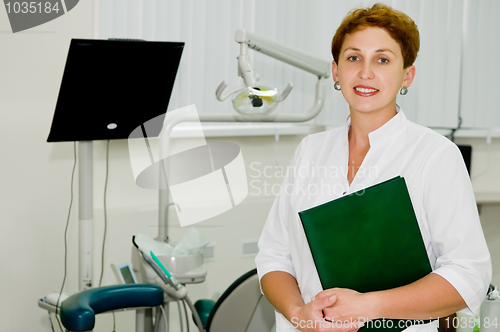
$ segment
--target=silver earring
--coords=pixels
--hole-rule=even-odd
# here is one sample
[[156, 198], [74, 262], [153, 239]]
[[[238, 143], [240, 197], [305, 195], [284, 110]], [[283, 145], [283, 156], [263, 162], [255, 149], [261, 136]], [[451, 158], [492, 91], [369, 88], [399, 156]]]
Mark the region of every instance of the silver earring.
[[408, 88], [404, 86], [400, 89], [400, 95], [406, 95], [408, 92]]
[[341, 87], [338, 81], [334, 83], [334, 89], [338, 91], [341, 91]]

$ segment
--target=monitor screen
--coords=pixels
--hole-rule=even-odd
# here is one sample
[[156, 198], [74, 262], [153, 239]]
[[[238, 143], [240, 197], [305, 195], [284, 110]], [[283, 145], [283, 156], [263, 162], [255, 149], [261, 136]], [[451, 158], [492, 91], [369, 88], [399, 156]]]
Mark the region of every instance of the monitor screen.
[[126, 264], [119, 267], [119, 270], [123, 278], [123, 281], [127, 284], [132, 284], [136, 283], [135, 277], [130, 266], [131, 265]]
[[471, 162], [472, 150], [472, 146], [466, 145], [458, 145], [458, 147], [461, 153], [463, 158], [468, 172], [470, 177], [471, 167]]
[[[184, 43], [180, 42], [156, 42], [117, 40], [94, 40], [72, 39], [67, 58], [48, 141], [49, 142], [118, 139], [128, 138], [130, 133], [141, 124], [166, 112], [179, 65]], [[163, 122], [159, 121], [157, 128], [148, 128], [148, 136], [158, 136]]]

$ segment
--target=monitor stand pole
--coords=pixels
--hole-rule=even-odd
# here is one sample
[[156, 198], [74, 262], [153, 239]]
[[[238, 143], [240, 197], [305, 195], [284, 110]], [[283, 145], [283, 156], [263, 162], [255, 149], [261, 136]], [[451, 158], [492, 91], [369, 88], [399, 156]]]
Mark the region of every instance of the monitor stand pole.
[[79, 281], [78, 286], [80, 291], [92, 288], [93, 284], [93, 141], [80, 141], [78, 149], [79, 157], [79, 216]]

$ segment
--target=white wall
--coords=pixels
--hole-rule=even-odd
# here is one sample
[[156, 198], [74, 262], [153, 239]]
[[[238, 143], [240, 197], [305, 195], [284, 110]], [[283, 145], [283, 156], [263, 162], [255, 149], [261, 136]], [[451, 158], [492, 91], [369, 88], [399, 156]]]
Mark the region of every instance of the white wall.
[[[70, 179], [73, 162], [73, 143], [46, 143], [56, 101], [70, 38], [93, 38], [93, 1], [81, 1], [72, 11], [56, 20], [24, 32], [12, 34], [5, 12], [0, 9], [0, 149], [2, 157], [0, 177], [0, 265], [2, 269], [0, 289], [3, 299], [0, 303], [0, 331], [51, 331], [46, 312], [37, 307], [37, 301], [46, 294], [59, 289], [62, 281], [64, 250], [63, 234], [70, 200]], [[110, 156], [108, 194], [108, 234], [103, 285], [115, 283], [109, 266], [110, 262], [121, 263], [129, 260], [131, 247], [130, 239], [133, 234], [142, 233], [155, 237], [157, 232], [157, 192], [139, 188], [134, 184], [125, 141], [115, 141], [110, 143]], [[188, 286], [192, 299], [217, 297], [238, 276], [254, 267], [253, 258], [240, 258], [241, 241], [257, 239], [272, 201], [272, 196], [256, 196], [252, 194], [238, 207], [222, 215], [200, 224], [200, 229], [216, 245], [215, 260], [207, 263], [208, 273], [206, 283]], [[261, 162], [260, 169], [268, 164], [277, 170], [288, 163], [300, 136], [286, 136], [276, 143], [273, 137], [225, 138], [241, 146], [250, 179], [255, 175], [248, 166], [253, 162]], [[500, 143], [496, 138], [488, 149], [483, 139], [460, 139], [460, 143], [467, 142], [474, 145], [473, 178], [477, 191], [499, 193], [500, 177], [497, 173], [500, 165]], [[95, 142], [94, 147], [95, 265], [94, 280], [98, 282], [100, 270], [100, 255], [103, 226], [103, 200], [105, 165], [105, 142]], [[482, 206], [482, 220], [495, 264], [494, 282], [500, 285], [500, 263], [496, 254], [500, 249], [500, 205]], [[68, 234], [68, 274], [65, 291], [70, 293], [77, 290], [77, 187], [75, 182], [75, 196]], [[133, 313], [118, 313], [117, 330], [134, 332]], [[111, 331], [111, 314], [98, 316], [96, 331]], [[171, 239], [179, 239], [185, 230], [175, 226], [175, 217], [172, 215]]]
[[471, 177], [477, 200], [484, 200], [485, 197], [495, 201], [484, 204], [480, 204], [479, 208], [481, 221], [492, 259], [493, 267], [493, 275], [492, 284], [500, 287], [500, 172], [500, 139], [493, 139], [489, 146], [485, 138], [459, 138], [454, 141], [458, 144], [466, 144], [472, 146], [472, 152]]
[[[46, 143], [69, 44], [71, 38], [93, 38], [93, 1], [81, 1], [74, 9], [57, 19], [27, 31], [13, 34], [5, 10], [0, 10], [0, 135], [2, 159], [0, 177], [0, 246], [3, 252], [0, 256], [1, 275], [0, 292], [4, 298], [0, 305], [0, 331], [49, 331], [46, 312], [37, 308], [37, 299], [58, 288], [62, 280], [63, 264], [63, 234], [69, 200], [69, 181], [72, 163], [71, 143], [55, 144]], [[70, 256], [68, 286], [74, 289], [76, 277], [74, 259], [75, 247], [75, 209], [70, 228]]]

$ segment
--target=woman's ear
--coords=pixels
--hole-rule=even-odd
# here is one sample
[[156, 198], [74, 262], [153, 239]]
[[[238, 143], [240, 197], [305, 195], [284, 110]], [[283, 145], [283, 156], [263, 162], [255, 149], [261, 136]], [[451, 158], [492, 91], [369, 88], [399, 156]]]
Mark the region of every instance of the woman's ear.
[[402, 86], [409, 87], [411, 85], [416, 73], [416, 69], [414, 65], [412, 65], [405, 69], [406, 72], [405, 77]]
[[338, 71], [338, 67], [334, 59], [332, 62], [332, 77], [334, 82], [338, 82], [339, 80]]

